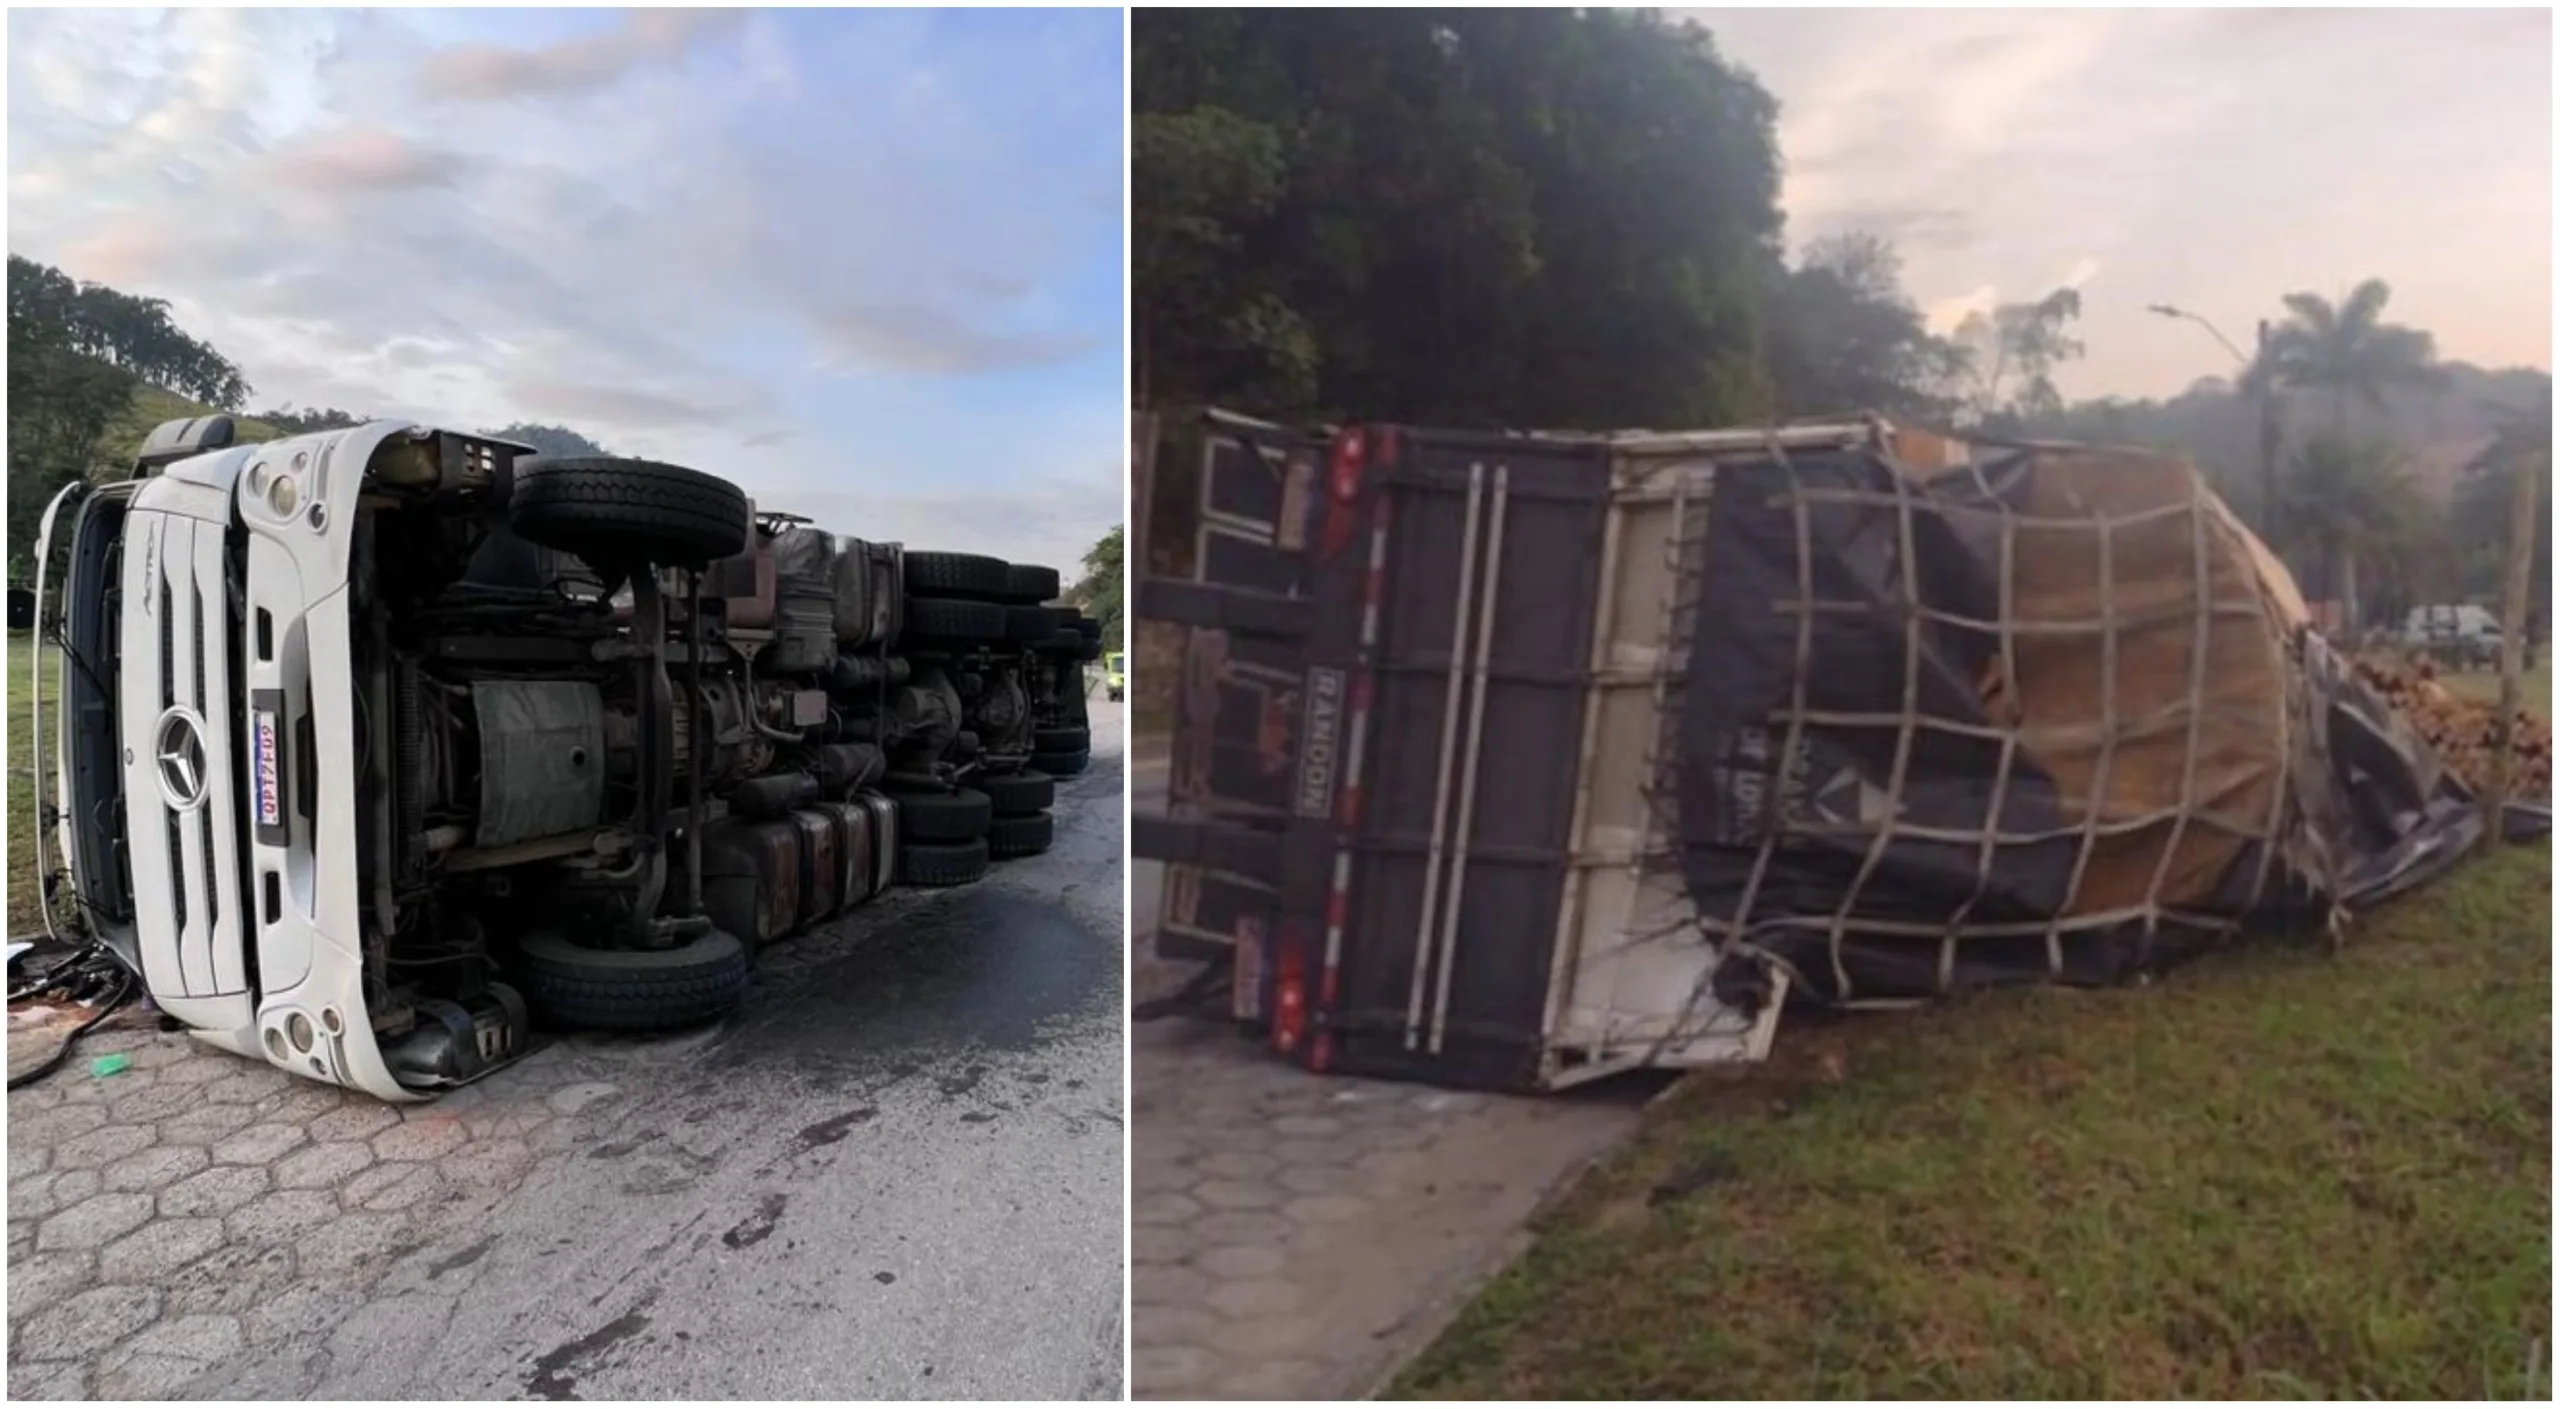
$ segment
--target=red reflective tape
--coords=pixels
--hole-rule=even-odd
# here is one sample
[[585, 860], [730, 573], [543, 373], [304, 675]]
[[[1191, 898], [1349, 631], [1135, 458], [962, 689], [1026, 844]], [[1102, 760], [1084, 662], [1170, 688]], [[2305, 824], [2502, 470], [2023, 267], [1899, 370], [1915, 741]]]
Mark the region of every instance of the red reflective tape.
[[1336, 813], [1339, 826], [1346, 830], [1357, 828], [1363, 797], [1363, 787], [1360, 775], [1365, 769], [1365, 744], [1374, 691], [1374, 677], [1365, 670], [1352, 674], [1347, 693], [1347, 722], [1352, 751], [1352, 765], [1344, 770], [1344, 780], [1339, 787]]

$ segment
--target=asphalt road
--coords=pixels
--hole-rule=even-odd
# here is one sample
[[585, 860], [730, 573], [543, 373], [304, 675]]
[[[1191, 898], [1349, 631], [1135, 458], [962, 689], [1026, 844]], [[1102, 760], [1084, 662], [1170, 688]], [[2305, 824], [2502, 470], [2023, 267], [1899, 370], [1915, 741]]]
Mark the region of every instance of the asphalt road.
[[[833, 927], [770, 950], [746, 1008], [720, 1030], [657, 1042], [564, 1041], [450, 1099], [394, 1114], [359, 1097], [314, 1117], [328, 1093], [178, 1038], [138, 1032], [135, 1069], [106, 1083], [74, 1071], [42, 1102], [10, 1096], [12, 1126], [62, 1131], [59, 1157], [11, 1141], [11, 1393], [252, 1398], [1119, 1398], [1123, 1381], [1122, 710], [1096, 698], [1092, 769], [1060, 788], [1058, 845], [958, 891], [898, 891]], [[223, 1151], [158, 1149], [187, 1118], [155, 1081], [239, 1090], [261, 1121], [228, 1145], [276, 1126], [265, 1194], [223, 1216], [219, 1249], [193, 1263], [137, 1275], [148, 1259], [118, 1253], [204, 1200], [116, 1173], [158, 1157], [195, 1185], [225, 1171]], [[115, 1141], [104, 1189], [141, 1187], [151, 1201], [141, 1226], [98, 1240], [98, 1175], [76, 1167], [101, 1141], [99, 1122], [69, 1117], [88, 1099], [117, 1127], [126, 1106], [152, 1113], [149, 1137]], [[305, 1195], [290, 1163], [348, 1149], [340, 1184]], [[376, 1189], [422, 1182], [440, 1192], [397, 1214], [378, 1214]], [[399, 1175], [384, 1163], [435, 1147], [438, 1129], [457, 1143]], [[329, 1142], [339, 1121], [365, 1124], [353, 1145]], [[65, 1205], [52, 1220], [20, 1219], [25, 1206]]]

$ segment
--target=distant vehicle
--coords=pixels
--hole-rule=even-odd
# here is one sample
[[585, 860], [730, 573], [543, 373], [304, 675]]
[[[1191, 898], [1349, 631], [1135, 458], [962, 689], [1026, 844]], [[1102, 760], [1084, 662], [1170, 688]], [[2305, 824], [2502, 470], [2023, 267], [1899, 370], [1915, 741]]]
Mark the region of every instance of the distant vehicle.
[[2403, 626], [2403, 639], [2408, 648], [2426, 651], [2450, 665], [2482, 667], [2496, 665], [2505, 643], [2500, 625], [2486, 609], [2472, 604], [2438, 604], [2412, 608]]
[[1113, 702], [1123, 701], [1125, 693], [1125, 655], [1121, 652], [1109, 652], [1104, 655], [1104, 669], [1107, 698]]

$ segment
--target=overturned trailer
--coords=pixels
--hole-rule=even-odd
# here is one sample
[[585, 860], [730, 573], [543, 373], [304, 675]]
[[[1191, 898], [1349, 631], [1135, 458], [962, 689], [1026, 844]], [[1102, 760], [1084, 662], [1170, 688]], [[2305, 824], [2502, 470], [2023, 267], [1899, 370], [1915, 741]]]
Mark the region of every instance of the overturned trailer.
[[2438, 875], [2480, 836], [2480, 806], [2314, 631], [2289, 575], [2186, 463], [2151, 452], [2077, 446], [1966, 446], [1875, 421], [1687, 434], [1488, 435], [1370, 425], [1306, 432], [1210, 413], [1168, 429], [1159, 473], [1198, 472], [1189, 573], [1140, 583], [1138, 616], [1184, 626], [1168, 807], [1133, 822], [1133, 851], [1167, 864], [1159, 950], [1227, 977], [1228, 1012], [1307, 1067], [1501, 1089], [1554, 1089], [1620, 1070], [1758, 1060], [1787, 1002], [1889, 1006], [2001, 983], [2119, 983], [2259, 930], [2337, 925], [2348, 910]]

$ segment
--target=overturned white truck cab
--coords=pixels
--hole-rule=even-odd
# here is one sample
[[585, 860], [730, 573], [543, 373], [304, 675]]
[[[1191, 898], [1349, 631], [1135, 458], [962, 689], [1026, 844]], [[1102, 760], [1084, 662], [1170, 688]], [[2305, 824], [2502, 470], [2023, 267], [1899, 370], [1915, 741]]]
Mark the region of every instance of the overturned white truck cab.
[[111, 951], [160, 1010], [212, 1045], [389, 1100], [418, 1100], [505, 1066], [544, 1028], [663, 1029], [716, 1020], [740, 1002], [757, 945], [859, 906], [894, 884], [964, 884], [996, 860], [1045, 848], [1052, 777], [1083, 766], [1079, 662], [1095, 643], [1052, 570], [839, 537], [755, 507], [732, 482], [681, 466], [610, 457], [551, 457], [490, 436], [393, 421], [238, 445], [227, 417], [164, 424], [120, 481], [70, 486], [45, 511], [39, 544], [37, 721], [40, 880], [48, 930]]

